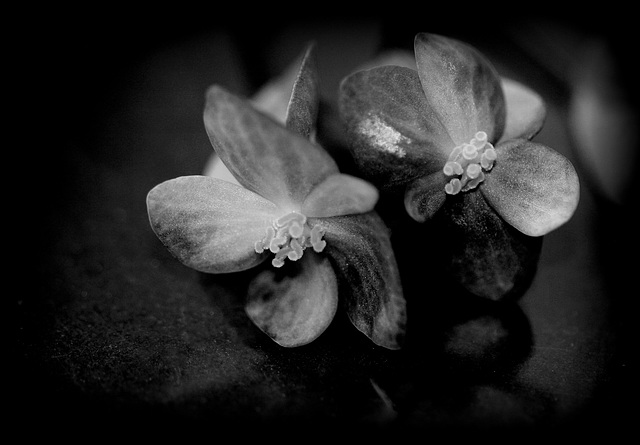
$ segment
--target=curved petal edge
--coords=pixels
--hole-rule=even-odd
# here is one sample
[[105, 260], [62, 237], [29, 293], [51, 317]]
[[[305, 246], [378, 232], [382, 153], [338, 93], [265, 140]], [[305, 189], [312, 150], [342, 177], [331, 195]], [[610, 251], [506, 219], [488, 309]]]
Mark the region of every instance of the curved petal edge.
[[308, 45], [303, 56], [300, 68], [292, 88], [291, 96], [287, 108], [285, 121], [286, 127], [309, 139], [314, 136], [318, 116], [319, 104], [319, 87], [318, 78], [315, 60], [315, 46], [313, 43]]
[[328, 177], [311, 191], [302, 205], [302, 213], [309, 217], [326, 217], [365, 213], [373, 210], [378, 200], [379, 194], [377, 189], [368, 182], [356, 177], [345, 174], [337, 174]]
[[307, 344], [319, 337], [331, 323], [337, 310], [338, 302], [338, 286], [336, 277], [328, 258], [309, 253], [298, 262], [288, 264], [283, 270], [270, 268], [262, 272], [253, 279], [249, 285], [245, 311], [254, 324], [274, 341], [283, 347], [295, 347]]
[[424, 222], [432, 218], [445, 202], [447, 196], [444, 189], [448, 179], [440, 170], [429, 175], [419, 178], [410, 184], [405, 191], [404, 200], [405, 208], [410, 217], [419, 222]]
[[338, 168], [332, 157], [321, 147], [313, 143], [303, 136], [285, 127], [268, 116], [260, 112], [245, 99], [229, 92], [218, 84], [208, 88], [204, 117], [205, 127], [213, 147], [220, 158], [240, 184], [287, 210], [297, 210], [311, 189], [330, 175], [338, 172]]
[[477, 131], [485, 131], [491, 143], [500, 139], [504, 129], [506, 115], [504, 98], [499, 75], [491, 63], [475, 48], [458, 40], [434, 34], [418, 33], [414, 40], [414, 48], [419, 77], [427, 100], [433, 108], [455, 144], [451, 148], [470, 141]]
[[446, 131], [431, 109], [425, 97], [416, 71], [405, 67], [395, 66], [381, 66], [367, 70], [355, 72], [343, 79], [340, 85], [339, 108], [340, 115], [345, 124], [349, 141], [349, 149], [359, 169], [359, 176], [382, 188], [393, 188], [402, 186], [420, 176], [426, 171], [433, 171], [442, 167], [446, 161], [449, 152], [454, 146]]
[[564, 224], [572, 217], [578, 205], [580, 196], [580, 187], [578, 175], [571, 162], [561, 154], [543, 145], [522, 139], [517, 139], [500, 144], [496, 147], [497, 159], [492, 171], [486, 176], [485, 181], [480, 187], [488, 202], [504, 220], [525, 234], [531, 236], [542, 236]]
[[366, 214], [317, 219], [314, 223], [321, 224], [325, 232], [324, 239], [328, 242], [325, 251], [332, 261], [339, 279], [341, 300], [353, 325], [376, 344], [389, 349], [401, 349], [406, 331], [406, 305], [397, 264], [391, 244], [387, 227], [376, 212], [370, 212]]
[[504, 132], [501, 138], [502, 142], [517, 138], [532, 139], [541, 129], [546, 118], [546, 106], [543, 99], [536, 92], [517, 81], [502, 77], [501, 83], [504, 94], [506, 106], [506, 119]]
[[266, 229], [277, 216], [276, 206], [262, 197], [235, 184], [205, 176], [186, 176], [172, 179], [155, 186], [148, 194], [146, 200], [149, 219], [152, 229], [159, 239], [178, 260], [187, 266], [199, 271], [209, 273], [221, 273], [234, 272], [248, 269], [267, 259], [267, 254], [257, 254], [255, 250], [255, 242], [263, 238]]

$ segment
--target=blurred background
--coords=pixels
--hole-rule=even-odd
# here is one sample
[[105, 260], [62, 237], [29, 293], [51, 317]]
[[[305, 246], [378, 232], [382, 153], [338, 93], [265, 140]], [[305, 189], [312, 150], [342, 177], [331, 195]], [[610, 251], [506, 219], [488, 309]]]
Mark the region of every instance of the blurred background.
[[[419, 430], [588, 433], [605, 428], [610, 435], [623, 431], [631, 418], [627, 405], [637, 400], [632, 393], [631, 298], [638, 235], [631, 215], [634, 185], [632, 179], [638, 156], [638, 86], [634, 75], [635, 38], [626, 12], [568, 14], [457, 12], [446, 9], [438, 13], [378, 13], [331, 16], [306, 13], [275, 14], [160, 10], [76, 11], [77, 17], [58, 10], [55, 19], [27, 20], [16, 36], [27, 42], [15, 63], [24, 70], [28, 128], [21, 133], [28, 146], [18, 148], [20, 163], [31, 185], [19, 198], [16, 213], [27, 217], [16, 224], [28, 234], [19, 240], [19, 271], [28, 271], [22, 288], [11, 300], [15, 313], [16, 378], [10, 384], [17, 420], [128, 426], [186, 425], [235, 430], [249, 424], [267, 430], [305, 425], [401, 432]], [[147, 225], [145, 194], [159, 182], [178, 176], [201, 173], [212, 151], [201, 120], [207, 86], [217, 83], [248, 97], [295, 60], [308, 42], [315, 41], [322, 96], [330, 108], [336, 101], [339, 82], [347, 74], [388, 48], [412, 51], [416, 32], [439, 33], [467, 41], [487, 55], [502, 75], [518, 80], [536, 90], [548, 104], [547, 122], [536, 139], [570, 158], [581, 179], [581, 202], [572, 220], [545, 238], [538, 270], [531, 287], [516, 304], [497, 305], [482, 301], [446, 302], [447, 295], [431, 295], [428, 286], [410, 290], [410, 304], [428, 312], [409, 321], [413, 339], [405, 351], [381, 351], [339, 317], [314, 343], [291, 351], [278, 347], [252, 325], [243, 313], [244, 274], [210, 277], [188, 269], [170, 257]]]

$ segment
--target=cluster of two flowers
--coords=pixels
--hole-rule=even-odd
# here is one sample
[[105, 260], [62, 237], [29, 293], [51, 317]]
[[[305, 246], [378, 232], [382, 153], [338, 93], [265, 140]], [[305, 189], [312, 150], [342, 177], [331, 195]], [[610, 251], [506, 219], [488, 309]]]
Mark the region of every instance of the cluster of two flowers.
[[[286, 115], [279, 121], [259, 111], [253, 104], [216, 85], [209, 89], [203, 118], [214, 151], [235, 179], [231, 183], [209, 176], [178, 177], [153, 187], [146, 201], [152, 229], [172, 254], [187, 266], [206, 273], [225, 273], [251, 269], [271, 257], [273, 267], [260, 272], [250, 283], [245, 308], [250, 319], [277, 343], [287, 347], [305, 345], [319, 336], [332, 322], [338, 306], [338, 292], [352, 324], [376, 344], [393, 350], [401, 347], [407, 316], [400, 275], [385, 223], [375, 210], [381, 191], [402, 191], [407, 214], [420, 223], [459, 210], [465, 223], [455, 226], [463, 232], [476, 233], [480, 228], [492, 234], [470, 250], [512, 256], [519, 237], [539, 237], [567, 222], [576, 209], [579, 192], [578, 178], [570, 162], [554, 150], [531, 141], [544, 122], [544, 105], [536, 94], [518, 84], [501, 79], [488, 61], [474, 48], [456, 40], [429, 34], [417, 34], [415, 41], [415, 66], [383, 65], [354, 73], [343, 79], [340, 94], [340, 110], [349, 140], [348, 147], [358, 168], [358, 177], [341, 173], [335, 160], [315, 141], [319, 102], [318, 82], [311, 45], [306, 52], [287, 100]], [[477, 275], [474, 261], [464, 261], [460, 276]], [[489, 285], [489, 298], [499, 298], [511, 285], [505, 288]], [[468, 287], [483, 289], [491, 273]], [[291, 268], [284, 279], [276, 271]]]

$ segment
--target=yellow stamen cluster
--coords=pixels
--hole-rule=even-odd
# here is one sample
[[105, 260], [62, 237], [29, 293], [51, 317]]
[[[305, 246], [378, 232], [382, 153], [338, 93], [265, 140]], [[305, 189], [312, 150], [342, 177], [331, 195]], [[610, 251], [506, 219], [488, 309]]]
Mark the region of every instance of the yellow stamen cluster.
[[304, 250], [308, 247], [312, 247], [315, 252], [320, 252], [326, 247], [326, 241], [323, 240], [324, 232], [319, 226], [310, 227], [307, 223], [307, 219], [305, 215], [297, 212], [291, 212], [274, 221], [271, 227], [267, 227], [265, 236], [262, 240], [255, 242], [255, 249], [256, 253], [261, 253], [265, 250], [269, 250], [276, 255], [271, 263], [275, 267], [282, 267], [286, 258], [292, 261], [296, 261], [302, 257]]
[[449, 157], [442, 171], [448, 176], [456, 176], [445, 185], [445, 192], [454, 195], [461, 191], [464, 192], [476, 188], [485, 178], [484, 171], [489, 171], [493, 166], [497, 156], [494, 146], [487, 139], [487, 134], [483, 131], [478, 131], [469, 143], [464, 143], [454, 148]]

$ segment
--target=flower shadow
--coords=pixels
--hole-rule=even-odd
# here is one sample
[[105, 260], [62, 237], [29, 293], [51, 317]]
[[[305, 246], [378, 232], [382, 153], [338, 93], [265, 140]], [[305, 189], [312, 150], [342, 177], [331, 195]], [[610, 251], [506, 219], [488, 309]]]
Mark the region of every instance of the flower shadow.
[[391, 239], [398, 259], [407, 306], [408, 318], [405, 348], [403, 352], [406, 365], [417, 381], [432, 377], [436, 380], [459, 384], [465, 381], [470, 384], [485, 380], [510, 378], [531, 355], [533, 346], [533, 337], [529, 320], [518, 303], [528, 288], [536, 272], [537, 261], [542, 239], [534, 238], [530, 254], [533, 258], [511, 292], [497, 300], [474, 294], [460, 285], [458, 280], [452, 278], [448, 263], [442, 260], [442, 252], [456, 243], [451, 241], [451, 229], [425, 230], [423, 225], [406, 220], [396, 220]]
[[489, 301], [516, 302], [527, 292], [537, 272], [544, 236], [536, 237], [528, 236], [505, 224], [498, 218], [493, 219], [493, 226], [478, 225], [475, 231], [468, 228], [467, 220], [451, 218], [446, 214], [424, 223], [419, 223], [408, 217], [404, 211], [402, 197], [388, 192], [382, 194], [377, 210], [388, 225], [391, 232], [391, 240], [401, 274], [405, 295], [417, 292], [428, 293], [428, 298], [446, 299], [451, 294], [471, 294]]
[[448, 294], [443, 300], [429, 299], [409, 300], [409, 309], [413, 315], [408, 324], [405, 352], [412, 369], [419, 370], [423, 368], [430, 373], [442, 374], [446, 381], [475, 383], [512, 378], [531, 355], [533, 344], [533, 339], [530, 322], [518, 304], [514, 302], [496, 302], [476, 297], [467, 293]]
[[[251, 283], [261, 274], [267, 273], [272, 274], [274, 284], [293, 278], [303, 270], [297, 262], [287, 262], [282, 268], [274, 269], [269, 261], [265, 262], [249, 270], [225, 274], [213, 274], [199, 273], [200, 284], [208, 295], [212, 306], [223, 313], [227, 322], [237, 333], [237, 340], [250, 348], [261, 350], [275, 360], [283, 360], [287, 362], [301, 360], [299, 367], [304, 367], [303, 362], [314, 362], [320, 361], [331, 362], [352, 357], [360, 351], [366, 355], [378, 350], [383, 357], [388, 351], [370, 342], [367, 337], [353, 327], [344, 309], [345, 303], [344, 298], [338, 301], [338, 309], [333, 320], [324, 333], [308, 344], [295, 347], [284, 347], [274, 342], [249, 319], [245, 311], [246, 296]], [[392, 349], [388, 354], [393, 354]], [[311, 369], [317, 365], [311, 365]]]
[[253, 324], [247, 316], [244, 307], [248, 286], [252, 279], [262, 270], [262, 265], [252, 269], [225, 274], [210, 274], [198, 272], [198, 278], [200, 285], [204, 290], [209, 298], [211, 306], [222, 313], [226, 321], [230, 326], [236, 332], [238, 341], [247, 342], [251, 343], [260, 336], [264, 336]]
[[407, 342], [397, 359], [387, 367], [372, 370], [371, 378], [391, 407], [394, 415], [382, 425], [391, 428], [407, 427], [418, 428], [464, 426], [471, 428], [486, 427], [502, 423], [516, 428], [522, 422], [532, 422], [531, 416], [544, 416], [553, 410], [552, 402], [547, 395], [533, 388], [523, 387], [518, 378], [519, 372], [533, 353], [533, 337], [529, 320], [516, 301], [496, 302], [460, 292], [441, 296], [408, 294], [408, 313]]
[[[340, 311], [323, 335], [310, 344], [294, 348], [284, 348], [273, 342], [250, 322], [244, 312], [244, 295], [251, 279], [262, 270], [258, 269], [222, 276], [201, 275], [201, 284], [211, 296], [212, 304], [223, 313], [244, 347], [260, 352], [264, 360], [261, 366], [265, 374], [276, 381], [288, 402], [263, 415], [274, 423], [290, 421], [293, 416], [301, 422], [327, 416], [337, 421], [381, 427], [407, 424], [417, 420], [437, 425], [455, 422], [465, 409], [472, 409], [478, 395], [497, 394], [496, 398], [519, 401], [524, 390], [518, 387], [516, 376], [532, 353], [533, 339], [529, 320], [516, 301], [494, 301], [474, 296], [459, 289], [443, 291], [442, 286], [433, 282], [429, 286], [419, 287], [414, 283], [405, 290], [409, 313], [406, 340], [402, 350], [393, 351], [378, 347], [354, 329], [344, 312]], [[546, 405], [539, 395], [526, 393], [525, 397]], [[295, 405], [297, 413], [291, 414], [291, 404]]]

